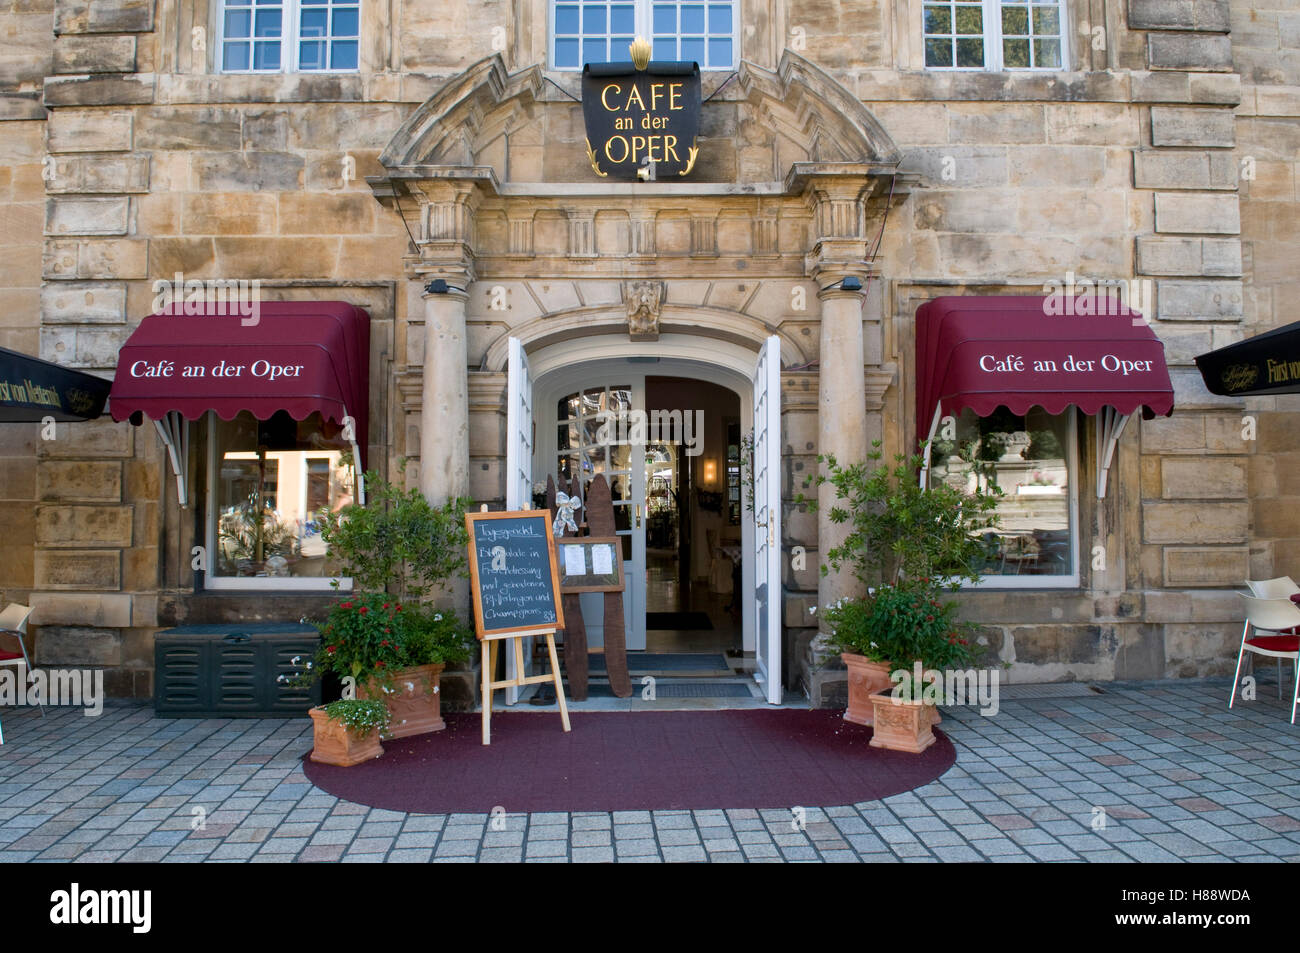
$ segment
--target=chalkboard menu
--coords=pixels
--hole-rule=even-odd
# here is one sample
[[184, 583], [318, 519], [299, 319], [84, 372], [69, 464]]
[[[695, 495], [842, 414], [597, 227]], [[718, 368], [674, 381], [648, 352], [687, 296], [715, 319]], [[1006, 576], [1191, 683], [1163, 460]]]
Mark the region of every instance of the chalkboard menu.
[[564, 624], [558, 582], [555, 547], [549, 511], [530, 511], [475, 513], [465, 514], [469, 540], [471, 583], [477, 635], [480, 639], [490, 635], [530, 630], [562, 628]]

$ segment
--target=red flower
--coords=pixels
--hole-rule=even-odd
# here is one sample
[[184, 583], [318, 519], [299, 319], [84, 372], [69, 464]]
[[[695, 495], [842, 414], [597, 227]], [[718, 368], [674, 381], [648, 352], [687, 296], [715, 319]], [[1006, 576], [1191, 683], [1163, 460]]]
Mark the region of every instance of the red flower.
[[927, 615], [926, 617], [926, 621], [929, 622], [933, 622], [934, 620], [934, 616], [932, 615]]
[[337, 646], [332, 645], [328, 646], [326, 650], [328, 654], [333, 654], [336, 652]]
[[364, 615], [368, 613], [369, 609], [365, 606], [361, 606], [358, 611], [360, 615]]
[[[391, 633], [391, 628], [389, 627], [385, 627], [383, 631], [387, 634]], [[388, 644], [386, 639], [384, 644]]]
[[385, 602], [382, 607], [385, 609], [389, 609], [390, 607], [390, 603]]
[[388, 640], [382, 640], [381, 642], [381, 646], [387, 647], [391, 645], [390, 641]]
[[956, 644], [957, 641], [955, 637], [950, 635], [948, 639], [949, 644]]
[[385, 663], [383, 661], [379, 661], [375, 663], [375, 667], [377, 668], [381, 668], [385, 667]]
[[347, 601], [340, 604], [340, 608], [349, 609], [353, 607], [353, 603], [351, 601]]
[[396, 611], [401, 611], [402, 607], [400, 603], [396, 605]]
[[969, 645], [968, 640], [964, 639], [959, 639], [958, 642], [962, 645]]

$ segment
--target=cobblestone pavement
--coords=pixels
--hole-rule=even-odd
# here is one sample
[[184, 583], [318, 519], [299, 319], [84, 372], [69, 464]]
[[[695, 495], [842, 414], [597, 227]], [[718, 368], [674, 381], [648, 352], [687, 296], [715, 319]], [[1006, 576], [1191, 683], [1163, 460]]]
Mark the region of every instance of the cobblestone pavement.
[[1273, 683], [1262, 683], [1259, 701], [1226, 709], [1227, 679], [1105, 685], [1105, 693], [1086, 697], [1004, 701], [998, 716], [984, 719], [972, 709], [945, 709], [943, 726], [958, 747], [958, 763], [937, 781], [905, 794], [855, 805], [806, 806], [806, 828], [796, 831], [791, 810], [718, 810], [512, 815], [498, 832], [486, 815], [408, 815], [344, 802], [311, 786], [298, 761], [310, 747], [310, 726], [303, 720], [163, 720], [148, 707], [117, 705], [92, 720], [77, 710], [3, 712], [6, 745], [0, 748], [0, 861], [578, 861], [1167, 861], [1300, 861], [1300, 726], [1288, 725], [1289, 706], [1277, 701]]

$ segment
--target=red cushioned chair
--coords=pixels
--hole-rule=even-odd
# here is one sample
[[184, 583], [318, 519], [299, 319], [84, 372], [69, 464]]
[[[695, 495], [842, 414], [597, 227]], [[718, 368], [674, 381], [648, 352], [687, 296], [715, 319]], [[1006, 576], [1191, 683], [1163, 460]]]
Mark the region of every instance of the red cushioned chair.
[[[1291, 716], [1291, 724], [1295, 723], [1296, 708], [1300, 698], [1300, 637], [1293, 632], [1300, 623], [1300, 610], [1288, 599], [1263, 599], [1240, 594], [1246, 605], [1246, 617], [1229, 707], [1233, 707], [1243, 659], [1246, 652], [1252, 652], [1252, 671], [1254, 655], [1277, 658], [1279, 666], [1279, 699], [1281, 695], [1280, 665], [1283, 658], [1291, 658], [1296, 677]], [[1257, 634], [1252, 635], [1252, 628]], [[1273, 633], [1265, 635], [1257, 633]]]
[[[25, 643], [27, 632], [27, 621], [32, 611], [30, 607], [14, 603], [7, 606], [0, 614], [0, 666], [12, 666], [28, 676], [33, 672]], [[3, 744], [3, 732], [0, 728], [0, 744]], [[44, 717], [43, 704], [40, 711]], [[15, 642], [17, 651], [12, 650]]]

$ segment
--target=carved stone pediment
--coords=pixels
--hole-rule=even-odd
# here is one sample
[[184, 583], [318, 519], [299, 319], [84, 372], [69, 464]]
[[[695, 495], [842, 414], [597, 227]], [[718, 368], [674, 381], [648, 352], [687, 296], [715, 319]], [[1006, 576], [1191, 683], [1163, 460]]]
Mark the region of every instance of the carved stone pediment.
[[623, 283], [623, 290], [627, 314], [629, 338], [633, 341], [657, 341], [659, 336], [659, 323], [665, 287], [663, 281], [635, 281]]

